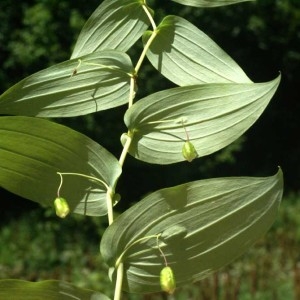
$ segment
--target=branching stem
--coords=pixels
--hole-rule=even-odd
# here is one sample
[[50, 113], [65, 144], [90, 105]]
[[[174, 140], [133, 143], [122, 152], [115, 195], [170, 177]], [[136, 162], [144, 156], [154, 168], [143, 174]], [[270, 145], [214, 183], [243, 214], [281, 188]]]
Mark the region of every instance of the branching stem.
[[62, 186], [63, 180], [62, 174], [63, 175], [67, 175], [78, 176], [86, 178], [100, 183], [105, 186], [105, 187], [108, 191], [110, 189], [108, 185], [102, 180], [98, 178], [91, 176], [79, 173], [63, 172], [65, 173], [59, 172], [56, 173], [60, 176], [61, 180], [58, 190], [58, 194]]
[[[137, 63], [134, 72], [134, 76], [131, 77], [130, 84], [130, 89], [128, 106], [129, 108], [133, 105], [133, 101], [135, 97], [136, 79], [137, 75], [148, 50], [157, 33], [156, 29], [157, 27], [147, 6], [144, 4], [142, 7], [147, 15], [153, 28], [153, 31], [145, 46]], [[151, 236], [140, 239], [131, 245], [126, 249], [124, 251], [118, 259], [115, 266], [117, 269], [117, 275], [115, 289], [114, 300], [120, 300], [121, 298], [122, 285], [124, 270], [124, 266], [122, 260], [123, 256], [130, 247], [139, 242], [145, 239], [156, 237], [158, 240], [158, 235], [154, 235], [156, 236]], [[132, 141], [133, 136], [133, 132], [128, 131], [123, 149], [119, 159], [120, 166], [123, 167], [124, 163]], [[112, 200], [111, 195], [107, 193], [107, 208], [111, 207], [111, 216], [113, 213]], [[108, 220], [110, 225], [113, 221], [113, 218]], [[108, 202], [112, 205], [110, 207]], [[116, 181], [115, 185], [118, 183]]]
[[137, 74], [139, 70], [146, 55], [146, 53], [157, 34], [157, 27], [147, 6], [145, 5], [142, 6], [150, 21], [153, 28], [153, 31], [144, 48], [139, 59], [135, 68], [135, 70], [136, 74]]
[[59, 172], [56, 173], [60, 176], [60, 184], [57, 191], [57, 196], [60, 197], [60, 192], [63, 182], [63, 175], [79, 176], [82, 177], [101, 183], [102, 186], [103, 184], [107, 191], [106, 194], [106, 201], [107, 205], [108, 219], [110, 225], [113, 221], [113, 197], [114, 193], [110, 187], [102, 180], [98, 178], [91, 176], [79, 173], [63, 172], [65, 173]]

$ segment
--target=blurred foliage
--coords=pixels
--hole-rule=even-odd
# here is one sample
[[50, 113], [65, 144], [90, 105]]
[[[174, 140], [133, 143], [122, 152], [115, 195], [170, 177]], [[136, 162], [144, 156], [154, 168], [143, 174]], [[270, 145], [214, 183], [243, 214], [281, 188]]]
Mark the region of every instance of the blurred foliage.
[[50, 279], [58, 279], [76, 283], [77, 286], [96, 290], [100, 290], [108, 294], [112, 293], [113, 287], [107, 276], [107, 269], [99, 254], [99, 238], [105, 230], [106, 225], [106, 218], [89, 218], [78, 215], [74, 215], [63, 220], [60, 219], [56, 216], [54, 208], [46, 208], [32, 211], [17, 220], [12, 220], [8, 223], [1, 226], [0, 233], [1, 246], [0, 249], [0, 279], [8, 278], [12, 278], [36, 281]]
[[[96, 290], [111, 295], [113, 288], [107, 276], [107, 269], [102, 260], [99, 253], [99, 240], [106, 225], [106, 218], [90, 218], [73, 215], [63, 220], [56, 217], [54, 210], [49, 209], [45, 210], [40, 209], [33, 211], [17, 220], [11, 220], [1, 227], [0, 232], [1, 245], [6, 245], [0, 248], [0, 278], [16, 278], [37, 281], [47, 279], [59, 279], [71, 282], [75, 285]], [[299, 263], [300, 233], [300, 220], [298, 215], [300, 208], [299, 194], [292, 194], [284, 198], [277, 221], [268, 233], [263, 237], [241, 257], [214, 275], [192, 285], [178, 289], [175, 293], [175, 299], [182, 300], [190, 299], [197, 300], [225, 299], [232, 300], [237, 299], [241, 300], [300, 299], [300, 267]], [[145, 296], [125, 294], [123, 299], [135, 300], [140, 299], [167, 299], [165, 294], [159, 293]]]

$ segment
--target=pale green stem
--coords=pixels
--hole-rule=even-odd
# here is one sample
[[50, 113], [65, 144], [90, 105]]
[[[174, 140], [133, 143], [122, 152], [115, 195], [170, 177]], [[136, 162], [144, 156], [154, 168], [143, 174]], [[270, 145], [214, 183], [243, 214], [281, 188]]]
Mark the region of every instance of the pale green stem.
[[160, 252], [164, 260], [166, 268], [168, 265], [168, 263], [166, 257], [161, 249], [159, 245], [159, 239], [160, 235], [157, 235], [157, 245], [158, 249]]
[[106, 194], [107, 211], [108, 215], [108, 220], [110, 226], [113, 222], [113, 193], [111, 190], [108, 190]]
[[135, 245], [145, 240], [151, 239], [152, 238], [156, 238], [157, 240], [157, 246], [160, 252], [163, 256], [165, 261], [166, 267], [167, 265], [166, 259], [161, 249], [158, 242], [158, 238], [159, 238], [161, 234], [156, 234], [158, 235], [152, 235], [140, 238], [128, 246], [119, 257], [116, 262], [115, 267], [116, 269], [117, 267], [117, 275], [115, 289], [114, 300], [120, 300], [121, 295], [122, 285], [124, 270], [124, 266], [122, 260], [124, 256], [128, 250], [129, 249]]
[[128, 132], [126, 139], [125, 146], [124, 144], [123, 148], [119, 161], [120, 165], [123, 166], [124, 164], [125, 159], [132, 141], [132, 133]]
[[127, 74], [128, 76], [132, 76], [132, 74], [130, 73], [126, 73], [122, 70], [116, 67], [112, 67], [110, 66], [97, 63], [93, 63], [85, 62], [83, 60], [82, 64], [83, 62], [83, 65], [94, 66], [100, 67], [104, 69], [107, 69], [115, 71], [119, 71], [119, 72]]
[[57, 172], [57, 174], [59, 174], [61, 178], [61, 183], [59, 187], [60, 190], [62, 183], [62, 176], [60, 175], [68, 175], [84, 177], [85, 178], [99, 182], [103, 185], [104, 185], [107, 190], [109, 190], [109, 188], [107, 184], [105, 182], [98, 178], [91, 176], [79, 173], [71, 173], [65, 172], [67, 173]]
[[186, 134], [187, 140], [189, 143], [189, 135], [187, 131], [185, 126], [184, 125], [184, 124], [182, 120], [182, 125], [184, 129]]
[[[129, 104], [128, 105], [129, 109], [133, 104], [133, 102], [135, 95], [135, 90], [136, 80], [135, 76], [136, 76], [139, 70], [146, 55], [146, 53], [157, 34], [156, 30], [156, 26], [154, 21], [146, 5], [142, 6], [150, 21], [152, 25], [153, 29], [152, 35], [151, 35], [146, 44], [136, 65], [134, 73], [134, 76], [131, 77], [130, 84]], [[128, 135], [119, 160], [120, 165], [123, 166], [127, 154], [131, 143], [132, 141], [132, 133], [128, 132]]]
[[129, 108], [133, 105], [133, 101], [135, 97], [135, 84], [136, 86], [135, 78], [133, 75], [130, 80], [130, 88], [129, 99], [128, 108]]
[[116, 284], [115, 287], [114, 300], [119, 300], [121, 299], [122, 289], [122, 284], [124, 271], [124, 267], [123, 263], [121, 263], [118, 265], [117, 272]]
[[157, 30], [153, 31], [145, 46], [139, 59], [135, 68], [135, 73], [137, 74], [139, 70], [146, 55], [146, 53], [148, 50], [152, 42], [156, 36], [157, 35], [157, 31], [155, 31]]
[[60, 184], [57, 191], [57, 197], [60, 197], [60, 191], [63, 183], [63, 179], [62, 174], [58, 172], [57, 174], [60, 176]]
[[139, 70], [146, 55], [146, 53], [155, 37], [156, 37], [157, 33], [157, 28], [155, 23], [150, 12], [149, 11], [147, 6], [145, 5], [142, 6], [150, 21], [153, 28], [153, 30], [152, 34], [148, 40], [145, 46], [139, 59], [135, 68], [135, 73], [137, 74]]
[[82, 62], [82, 60], [80, 59], [78, 59], [78, 64], [76, 68], [77, 70], [79, 68]]
[[[135, 68], [135, 76], [139, 70], [146, 55], [146, 53], [157, 34], [156, 30], [156, 26], [154, 21], [147, 7], [148, 6], [143, 5], [143, 8], [149, 19], [153, 28], [152, 34], [148, 40], [143, 50]], [[116, 265], [117, 269], [117, 275], [115, 289], [114, 300], [121, 300], [122, 287], [124, 268], [123, 262], [121, 262], [123, 255], [120, 256]], [[121, 167], [124, 165], [125, 159], [129, 150], [132, 140], [133, 135], [132, 132], [128, 131], [128, 135], [121, 154], [119, 161]], [[129, 108], [132, 106], [135, 95], [135, 77], [131, 77], [130, 85], [129, 104]], [[108, 211], [109, 214], [109, 208], [110, 206], [113, 212], [112, 203], [112, 199], [110, 194], [106, 196], [109, 203], [108, 197], [110, 200], [111, 206], [107, 202]], [[113, 223], [113, 217], [110, 222], [109, 218], [109, 224]], [[125, 250], [123, 254], [127, 251]]]
[[78, 59], [78, 64], [76, 68], [74, 69], [72, 74], [71, 77], [77, 74], [78, 69], [80, 66], [82, 61], [80, 60], [82, 59]]
[[153, 28], [153, 31], [157, 30], [156, 29], [156, 25], [149, 10], [148, 11], [148, 7], [145, 5], [142, 6], [150, 21]]

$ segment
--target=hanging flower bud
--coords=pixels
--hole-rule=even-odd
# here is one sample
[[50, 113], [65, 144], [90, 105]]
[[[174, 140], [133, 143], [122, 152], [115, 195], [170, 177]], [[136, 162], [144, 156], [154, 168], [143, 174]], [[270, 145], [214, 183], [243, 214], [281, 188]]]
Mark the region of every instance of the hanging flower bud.
[[190, 141], [186, 141], [183, 146], [182, 151], [183, 157], [189, 162], [190, 162], [199, 156], [194, 146]]
[[65, 218], [69, 213], [70, 211], [69, 206], [66, 200], [67, 199], [65, 199], [61, 197], [57, 197], [54, 201], [54, 205], [56, 213], [57, 216], [61, 218]]
[[173, 294], [176, 288], [176, 284], [174, 275], [172, 269], [168, 266], [167, 266], [163, 268], [160, 273], [160, 283], [162, 290], [170, 294]]

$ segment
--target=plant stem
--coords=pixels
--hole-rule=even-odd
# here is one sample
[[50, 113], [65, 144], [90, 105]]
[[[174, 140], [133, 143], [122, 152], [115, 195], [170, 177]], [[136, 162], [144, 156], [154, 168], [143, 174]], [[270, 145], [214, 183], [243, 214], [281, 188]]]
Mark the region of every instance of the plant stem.
[[145, 46], [139, 59], [135, 68], [135, 73], [137, 74], [146, 55], [146, 53], [155, 37], [156, 37], [157, 33], [157, 27], [154, 21], [150, 12], [149, 11], [147, 6], [145, 5], [142, 6], [150, 21], [153, 28], [153, 30], [152, 34], [148, 40]]
[[108, 190], [106, 194], [106, 202], [107, 206], [108, 220], [110, 226], [113, 222], [113, 202], [112, 195], [113, 195], [111, 190]]
[[148, 8], [146, 5], [144, 5], [142, 6], [150, 21], [153, 28], [153, 31], [157, 30], [156, 29], [156, 25]]
[[105, 187], [107, 190], [106, 195], [106, 199], [108, 216], [109, 226], [113, 221], [113, 197], [114, 193], [110, 187], [103, 181], [102, 180], [95, 177], [83, 174], [78, 173], [74, 173], [66, 172], [65, 173], [57, 172], [57, 173], [60, 177], [61, 181], [57, 192], [58, 197], [59, 197], [61, 188], [63, 183], [63, 176], [61, 175], [67, 175], [78, 176], [83, 177], [88, 179], [93, 180], [100, 183], [105, 186]]
[[[127, 250], [131, 248], [133, 246], [145, 240], [151, 239], [152, 238], [156, 238], [158, 241], [160, 234], [156, 235], [152, 235], [140, 238], [128, 246], [120, 256], [117, 260], [115, 266], [117, 269], [117, 276], [116, 280], [115, 289], [114, 300], [120, 300], [121, 295], [122, 285], [124, 270], [124, 266], [122, 260]], [[167, 263], [164, 255], [162, 251], [159, 246], [158, 242], [157, 241], [158, 248], [159, 250], [162, 254], [165, 260], [166, 265], [167, 267]]]
[[[153, 31], [145, 46], [137, 63], [135, 69], [135, 74], [131, 77], [130, 86], [130, 90], [128, 107], [130, 108], [133, 104], [134, 96], [135, 98], [136, 77], [144, 59], [146, 55], [146, 53], [157, 34], [156, 29], [156, 25], [146, 5], [143, 5], [143, 8], [149, 19], [153, 28]], [[124, 271], [124, 267], [123, 262], [120, 261], [117, 265], [117, 274], [116, 283], [115, 287], [114, 300], [120, 300], [122, 291], [122, 284]], [[119, 162], [122, 168], [123, 166], [132, 141], [133, 136], [133, 132], [128, 131], [125, 144], [124, 144], [122, 152], [119, 159]], [[111, 194], [107, 193], [107, 203], [109, 223], [110, 225], [113, 221], [113, 212], [112, 199]]]
[[117, 272], [116, 284], [115, 287], [114, 300], [119, 300], [121, 299], [122, 285], [124, 271], [124, 267], [123, 263], [121, 263], [118, 265]]
[[59, 191], [60, 190], [62, 183], [62, 175], [69, 175], [82, 177], [92, 180], [96, 181], [100, 183], [105, 186], [106, 189], [109, 190], [109, 188], [107, 184], [105, 182], [98, 178], [91, 176], [79, 173], [61, 172], [57, 172], [58, 176], [59, 174], [61, 178], [61, 183], [59, 187]]
[[132, 76], [130, 80], [130, 90], [129, 97], [128, 108], [129, 108], [133, 105], [133, 101], [135, 97], [135, 92], [136, 82], [135, 82], [136, 80], [134, 76]]
[[120, 157], [119, 162], [121, 166], [121, 168], [124, 164], [125, 159], [132, 141], [132, 133], [130, 132], [129, 131], [126, 137], [126, 141], [124, 146]]
[[135, 70], [136, 74], [137, 74], [146, 55], [146, 53], [155, 37], [156, 37], [157, 33], [156, 29], [155, 31], [153, 31], [145, 46], [139, 59], [135, 68]]

